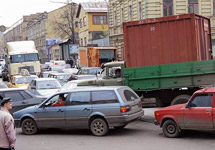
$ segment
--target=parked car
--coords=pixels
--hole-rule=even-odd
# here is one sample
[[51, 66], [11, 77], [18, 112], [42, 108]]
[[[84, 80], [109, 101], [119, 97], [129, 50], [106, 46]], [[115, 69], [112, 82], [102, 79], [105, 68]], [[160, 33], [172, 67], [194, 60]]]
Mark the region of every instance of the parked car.
[[[14, 114], [15, 123], [17, 128], [21, 127], [23, 133], [29, 135], [37, 133], [37, 131], [41, 129], [52, 128], [81, 128], [90, 128], [92, 134], [98, 136], [102, 136], [107, 134], [110, 128], [123, 128], [129, 123], [137, 119], [143, 115], [144, 111], [142, 110], [141, 101], [140, 99], [130, 88], [122, 86], [114, 87], [109, 86], [109, 87], [83, 88], [76, 89], [71, 91], [57, 93], [39, 105], [27, 108], [19, 111]], [[65, 106], [53, 106], [52, 104], [56, 102], [59, 97], [64, 97], [65, 101]]]
[[53, 72], [55, 73], [50, 73], [48, 76], [48, 78], [53, 78], [58, 80], [62, 86], [63, 85], [68, 81], [69, 77], [70, 78], [72, 74], [70, 73], [61, 73]]
[[164, 135], [171, 138], [174, 137], [178, 137], [184, 129], [185, 130], [215, 130], [214, 126], [214, 122], [215, 123], [213, 118], [215, 117], [214, 111], [214, 107], [215, 101], [213, 97], [215, 96], [215, 88], [204, 88], [206, 89], [202, 89], [195, 92], [188, 102], [189, 103], [176, 105], [160, 109], [154, 112], [155, 118], [156, 119], [155, 124], [160, 126], [163, 130]]
[[34, 75], [24, 76], [18, 75], [14, 75], [16, 76], [12, 76], [10, 82], [8, 83], [8, 87], [11, 88], [18, 88], [22, 87], [23, 88], [27, 88], [30, 82], [34, 79], [38, 78], [38, 76]]
[[[72, 80], [68, 82], [61, 87], [59, 91], [62, 92], [63, 91], [67, 91], [73, 89], [78, 88], [79, 86], [76, 85], [81, 82], [82, 83], [85, 85], [81, 86], [80, 87], [86, 86], [88, 86], [84, 83], [89, 83], [91, 84], [87, 87], [90, 88], [90, 85], [93, 85], [93, 84], [91, 83], [96, 81], [93, 79], [86, 79], [80, 80], [73, 78], [75, 79], [71, 79], [70, 77], [69, 81], [70, 79]], [[96, 85], [95, 83], [94, 86], [95, 85]]]
[[74, 75], [74, 74], [70, 76], [71, 77], [67, 79], [67, 81], [78, 80], [91, 79], [95, 79], [96, 77], [96, 75], [89, 74], [83, 75]]
[[89, 74], [93, 75], [100, 74], [102, 72], [102, 68], [98, 67], [84, 67], [80, 68], [79, 72], [76, 74]]
[[[62, 72], [67, 73], [73, 74], [77, 74], [79, 70], [76, 68], [64, 68], [62, 71]], [[68, 65], [67, 63], [66, 65]]]
[[3, 88], [5, 89], [0, 89], [0, 95], [2, 98], [9, 97], [12, 99], [13, 106], [13, 110], [12, 108], [11, 113], [15, 112], [19, 110], [27, 107], [30, 106], [34, 105], [39, 104], [44, 100], [45, 100], [45, 99], [41, 97], [37, 97], [33, 95], [24, 89], [12, 88], [5, 88], [7, 89]]
[[32, 80], [29, 86], [28, 87], [28, 91], [35, 95], [47, 97], [57, 92], [61, 87], [61, 86], [58, 80], [53, 78], [40, 78]]

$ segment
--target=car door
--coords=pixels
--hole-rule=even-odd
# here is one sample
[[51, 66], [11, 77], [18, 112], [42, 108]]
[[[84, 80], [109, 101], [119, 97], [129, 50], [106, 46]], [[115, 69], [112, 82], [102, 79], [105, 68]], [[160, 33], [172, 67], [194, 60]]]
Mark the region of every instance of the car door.
[[67, 102], [66, 115], [66, 124], [68, 128], [87, 128], [88, 126], [88, 118], [89, 116], [92, 112], [92, 110], [90, 102], [91, 96], [90, 97], [90, 92], [82, 91], [80, 92], [73, 92], [71, 93]]
[[213, 94], [196, 94], [188, 104], [188, 108], [187, 106], [184, 110], [184, 124], [185, 128], [190, 129], [212, 129], [213, 127], [213, 119], [212, 112], [213, 98]]
[[53, 96], [41, 105], [38, 109], [36, 113], [37, 114], [38, 122], [39, 127], [44, 128], [65, 128], [65, 114], [66, 106], [52, 106], [52, 104], [58, 100], [60, 95], [62, 95], [66, 98], [68, 94], [66, 93], [64, 94], [57, 94]]
[[28, 88], [28, 89], [31, 93], [36, 94], [36, 81], [34, 80], [32, 80]]
[[12, 111], [14, 112], [24, 108], [27, 107], [28, 103], [26, 99], [21, 95], [20, 90], [15, 90], [13, 91], [8, 91], [4, 92], [4, 97], [10, 97], [12, 99], [13, 107]]

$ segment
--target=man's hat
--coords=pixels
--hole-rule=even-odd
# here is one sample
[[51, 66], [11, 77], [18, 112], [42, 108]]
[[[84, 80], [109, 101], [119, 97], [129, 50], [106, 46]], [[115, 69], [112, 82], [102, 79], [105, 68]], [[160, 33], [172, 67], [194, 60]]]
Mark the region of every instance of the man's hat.
[[5, 103], [12, 102], [11, 98], [9, 97], [4, 98], [1, 102], [1, 106], [4, 106]]

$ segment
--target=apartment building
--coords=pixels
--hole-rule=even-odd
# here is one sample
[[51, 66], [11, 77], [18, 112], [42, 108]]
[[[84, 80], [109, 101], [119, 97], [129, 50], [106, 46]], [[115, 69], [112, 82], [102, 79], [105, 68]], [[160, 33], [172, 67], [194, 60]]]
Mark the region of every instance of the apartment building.
[[93, 44], [93, 41], [101, 39], [104, 39], [108, 37], [108, 20], [107, 15], [108, 7], [108, 3], [104, 1], [100, 1], [102, 2], [89, 2], [81, 3], [79, 4], [77, 13], [76, 18], [76, 31], [78, 32], [79, 36], [79, 45], [82, 46], [86, 46], [89, 44]]
[[211, 19], [211, 26], [213, 46], [213, 53], [215, 56], [215, 0], [109, 0], [109, 22], [110, 38], [110, 42], [111, 46], [113, 46], [117, 47], [119, 55], [119, 59], [124, 59], [124, 50], [123, 29], [123, 25], [122, 27], [123, 22], [131, 21], [136, 20], [140, 20], [150, 18], [154, 18], [166, 16], [183, 14], [190, 13], [194, 13], [207, 17]]

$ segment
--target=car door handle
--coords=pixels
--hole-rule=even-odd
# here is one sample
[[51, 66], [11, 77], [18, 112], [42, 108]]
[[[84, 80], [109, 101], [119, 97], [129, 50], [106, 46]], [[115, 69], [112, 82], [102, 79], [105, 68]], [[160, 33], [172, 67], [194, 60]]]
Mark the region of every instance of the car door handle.
[[83, 111], [90, 111], [92, 109], [86, 108], [84, 108]]
[[23, 102], [22, 100], [22, 104], [27, 104], [27, 101], [25, 99]]
[[56, 112], [64, 112], [64, 111], [60, 109]]
[[211, 113], [211, 110], [205, 110], [206, 113]]

